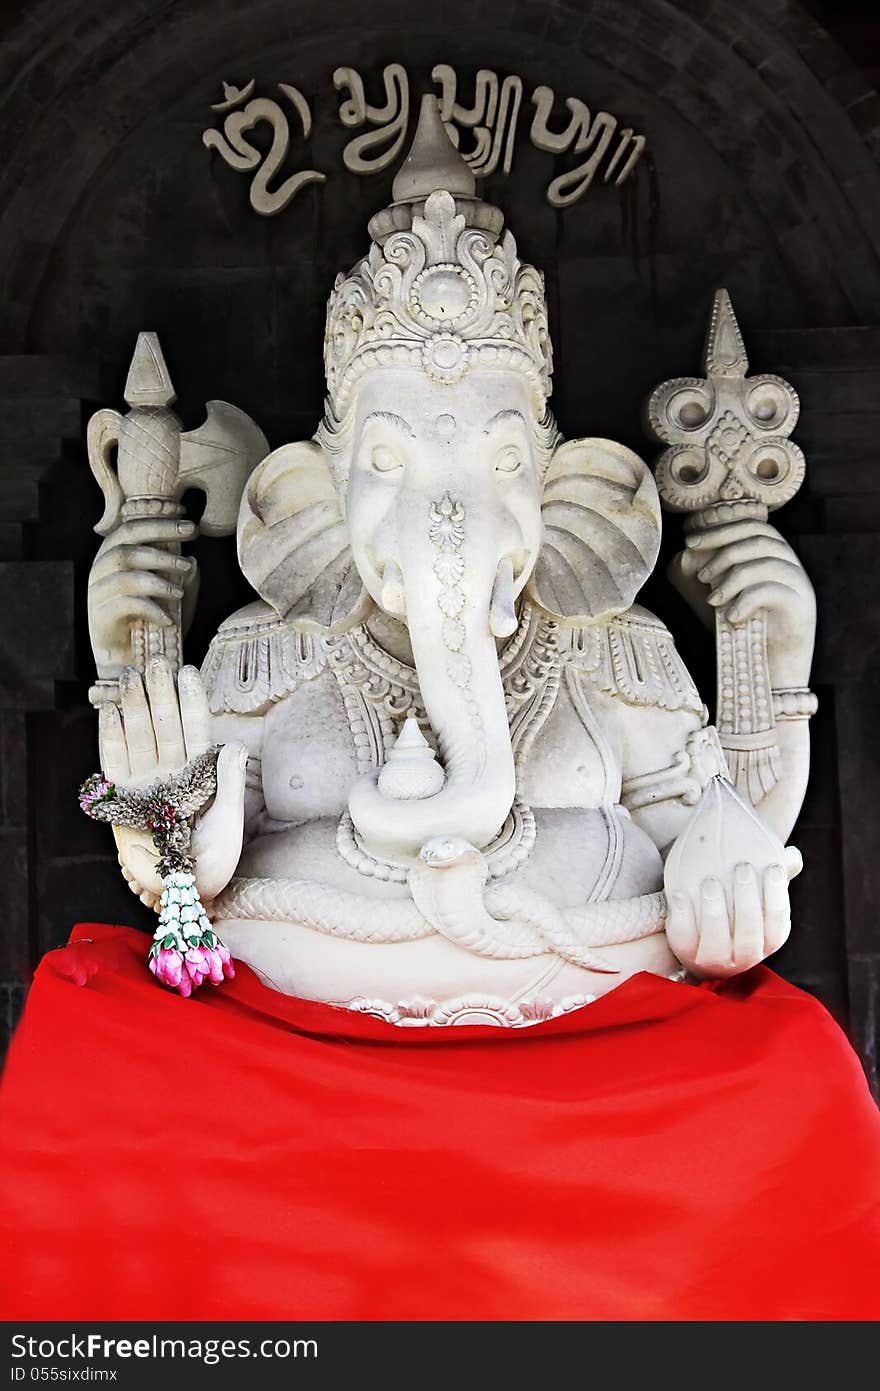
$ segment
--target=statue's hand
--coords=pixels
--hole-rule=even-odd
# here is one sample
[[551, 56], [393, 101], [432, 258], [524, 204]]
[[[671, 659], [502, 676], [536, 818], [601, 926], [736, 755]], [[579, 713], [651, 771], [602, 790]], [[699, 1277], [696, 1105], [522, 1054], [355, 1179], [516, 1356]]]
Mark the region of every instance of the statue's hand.
[[772, 525], [754, 520], [743, 520], [694, 532], [686, 537], [686, 548], [672, 563], [670, 578], [694, 610], [706, 622], [711, 623], [713, 610], [722, 614], [734, 627], [745, 623], [758, 609], [765, 611], [767, 619], [768, 660], [773, 688], [800, 687], [808, 685], [816, 620], [816, 606], [813, 588], [797, 555]]
[[98, 675], [103, 678], [115, 677], [131, 660], [131, 628], [134, 621], [144, 620], [166, 628], [175, 623], [162, 601], [182, 600], [184, 633], [194, 605], [198, 581], [195, 559], [176, 554], [164, 546], [191, 540], [196, 534], [196, 525], [186, 520], [143, 518], [123, 522], [104, 540], [93, 563], [88, 582], [88, 612], [90, 637]]
[[788, 882], [801, 869], [801, 854], [791, 846], [786, 852], [786, 863], [769, 866], [761, 876], [750, 863], [737, 865], [728, 888], [732, 908], [729, 912], [725, 886], [719, 878], [704, 878], [693, 898], [686, 891], [669, 894], [666, 934], [670, 949], [689, 972], [700, 977], [727, 977], [738, 974], [759, 963], [781, 947], [789, 936], [791, 925]]
[[[213, 744], [211, 716], [198, 670], [191, 666], [183, 667], [176, 682], [167, 660], [156, 657], [149, 662], [145, 683], [133, 667], [124, 668], [120, 681], [121, 711], [109, 701], [99, 708], [99, 741], [102, 770], [110, 782], [141, 788], [178, 770]], [[211, 805], [194, 822], [192, 845], [198, 890], [204, 902], [214, 899], [230, 880], [240, 857], [243, 831], [246, 749], [240, 742], [223, 745], [217, 762], [217, 792]], [[150, 834], [127, 827], [113, 827], [123, 871], [149, 897], [157, 897], [163, 888], [156, 870], [157, 853]]]

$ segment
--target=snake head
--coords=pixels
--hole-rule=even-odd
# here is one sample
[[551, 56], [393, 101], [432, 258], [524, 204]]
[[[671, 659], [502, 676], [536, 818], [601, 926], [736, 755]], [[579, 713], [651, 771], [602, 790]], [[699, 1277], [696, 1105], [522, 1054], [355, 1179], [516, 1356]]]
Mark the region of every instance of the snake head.
[[471, 843], [461, 836], [437, 836], [426, 841], [419, 853], [419, 860], [428, 867], [435, 869], [442, 869], [457, 865], [470, 859], [478, 862], [482, 860], [481, 852]]

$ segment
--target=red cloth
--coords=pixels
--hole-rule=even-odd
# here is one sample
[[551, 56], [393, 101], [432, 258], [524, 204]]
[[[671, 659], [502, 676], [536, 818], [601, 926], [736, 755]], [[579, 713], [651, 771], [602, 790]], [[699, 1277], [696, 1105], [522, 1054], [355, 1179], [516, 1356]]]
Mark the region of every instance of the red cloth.
[[144, 966], [146, 938], [127, 927], [80, 925], [68, 945], [43, 959], [12, 1047], [2, 1102], [4, 1173], [2, 1312], [7, 1319], [867, 1319], [880, 1317], [880, 1121], [846, 1038], [818, 1003], [762, 967], [730, 983], [693, 987], [639, 974], [599, 1001], [554, 1021], [511, 1032], [485, 1027], [410, 1029], [271, 992], [244, 966], [234, 981], [184, 1000], [158, 987]]

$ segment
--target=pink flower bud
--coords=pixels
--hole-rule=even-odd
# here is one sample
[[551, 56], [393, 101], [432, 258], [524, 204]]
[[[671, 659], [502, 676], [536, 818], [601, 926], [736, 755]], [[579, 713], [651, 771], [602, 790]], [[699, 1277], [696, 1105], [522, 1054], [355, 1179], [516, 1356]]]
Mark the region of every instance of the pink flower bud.
[[210, 972], [210, 968], [204, 949], [197, 947], [189, 947], [184, 962], [186, 971], [195, 988], [201, 985]]
[[222, 983], [224, 978], [223, 963], [219, 951], [215, 948], [206, 948], [204, 953], [208, 963], [210, 978], [213, 983], [218, 984]]
[[184, 971], [184, 959], [176, 948], [160, 948], [158, 952], [149, 958], [149, 967], [156, 979], [170, 988], [179, 990], [181, 994], [188, 995], [192, 992], [189, 978]]
[[175, 948], [162, 948], [148, 957], [149, 969], [159, 982], [177, 991], [184, 997], [188, 997], [209, 978], [215, 984], [221, 984], [224, 978], [234, 978], [235, 973], [228, 948], [215, 938], [216, 945], [212, 948], [198, 945], [188, 947], [184, 954]]

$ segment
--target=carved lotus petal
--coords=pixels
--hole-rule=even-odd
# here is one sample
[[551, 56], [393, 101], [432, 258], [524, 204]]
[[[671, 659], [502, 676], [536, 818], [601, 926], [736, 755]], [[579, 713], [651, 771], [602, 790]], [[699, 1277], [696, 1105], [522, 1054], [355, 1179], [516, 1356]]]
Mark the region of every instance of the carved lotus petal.
[[442, 613], [448, 618], [456, 618], [464, 608], [465, 602], [465, 594], [458, 588], [445, 588], [438, 594], [437, 603]]
[[432, 524], [430, 531], [430, 537], [433, 543], [438, 546], [458, 547], [462, 544], [464, 537], [464, 529], [460, 523], [451, 518], [440, 518]]
[[786, 853], [782, 841], [757, 815], [726, 778], [715, 775], [708, 784], [690, 819], [670, 851], [666, 861], [664, 880], [666, 893], [683, 892], [695, 898], [705, 878], [716, 877], [725, 885], [729, 911], [732, 907], [732, 880], [735, 867], [743, 862], [752, 865], [760, 875], [772, 865], [786, 865]]
[[460, 555], [453, 552], [442, 552], [436, 556], [433, 567], [435, 575], [445, 585], [454, 585], [460, 581], [464, 573], [464, 558]]
[[466, 656], [459, 654], [450, 654], [447, 659], [447, 672], [453, 682], [463, 689], [469, 684], [471, 677], [471, 663]]
[[447, 649], [452, 652], [459, 652], [464, 645], [466, 634], [465, 626], [460, 621], [453, 619], [445, 619], [442, 625], [442, 639]]

